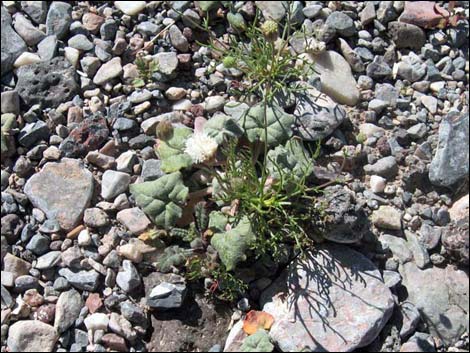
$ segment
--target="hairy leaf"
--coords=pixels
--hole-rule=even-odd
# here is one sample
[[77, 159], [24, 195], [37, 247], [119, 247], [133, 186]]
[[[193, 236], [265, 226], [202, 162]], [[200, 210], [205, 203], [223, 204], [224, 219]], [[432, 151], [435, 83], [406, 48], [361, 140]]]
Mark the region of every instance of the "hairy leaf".
[[217, 144], [221, 144], [230, 138], [235, 138], [241, 136], [243, 133], [243, 131], [234, 119], [224, 114], [218, 114], [213, 117], [207, 121], [204, 127], [204, 133], [213, 138], [214, 138]]
[[[275, 104], [267, 107], [265, 117], [265, 110], [264, 105], [261, 103], [250, 108], [245, 114], [242, 119], [242, 124], [245, 131], [250, 142], [254, 142], [259, 140], [267, 143], [269, 147], [273, 147], [282, 143], [292, 136], [292, 126], [295, 120], [294, 116], [284, 112], [282, 108]], [[267, 130], [264, 129], [266, 125]]]
[[130, 190], [135, 199], [137, 205], [142, 208], [147, 215], [153, 220], [156, 225], [163, 227], [167, 229], [171, 228], [182, 215], [182, 206], [185, 202], [188, 195], [188, 188], [183, 184], [181, 172], [176, 172], [171, 174], [165, 175], [154, 181], [146, 182], [139, 184], [134, 184], [130, 186]]
[[272, 352], [274, 348], [268, 333], [264, 330], [259, 330], [254, 334], [244, 339], [242, 346], [240, 347], [241, 352]]
[[156, 269], [161, 272], [166, 273], [171, 272], [173, 268], [178, 267], [184, 265], [188, 256], [184, 250], [177, 246], [170, 246], [164, 250], [164, 253], [159, 256], [158, 260], [155, 264]]
[[217, 233], [212, 237], [211, 244], [217, 251], [222, 262], [228, 271], [230, 271], [236, 268], [237, 264], [246, 260], [246, 254], [251, 244], [255, 239], [255, 238], [250, 221], [246, 217], [241, 220], [237, 226], [229, 231], [221, 233]]
[[193, 133], [191, 129], [183, 127], [178, 127], [173, 130], [173, 134], [171, 138], [164, 141], [160, 139], [157, 149], [157, 153], [162, 162], [161, 169], [166, 173], [172, 173], [191, 166], [192, 164], [192, 158], [187, 154], [184, 151], [186, 145], [186, 141]]
[[274, 149], [269, 151], [268, 154], [267, 169], [272, 177], [279, 180], [285, 175], [293, 176], [298, 179], [308, 176], [313, 172], [313, 162], [308, 152], [304, 147], [300, 139], [291, 139], [283, 146], [278, 146]]

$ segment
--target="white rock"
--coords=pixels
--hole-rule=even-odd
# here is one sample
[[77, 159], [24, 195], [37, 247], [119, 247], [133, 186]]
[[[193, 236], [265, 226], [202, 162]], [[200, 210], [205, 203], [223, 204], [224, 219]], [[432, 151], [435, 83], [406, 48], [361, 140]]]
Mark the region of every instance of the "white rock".
[[73, 67], [77, 67], [79, 60], [80, 55], [80, 51], [74, 48], [70, 47], [65, 47], [64, 51], [64, 55], [65, 57], [70, 63]]
[[186, 91], [184, 88], [178, 87], [170, 87], [165, 93], [165, 94], [168, 99], [173, 101], [182, 99], [183, 98], [186, 96]]
[[173, 111], [188, 111], [192, 106], [192, 104], [190, 100], [186, 99], [184, 99], [177, 101], [173, 106]]
[[139, 14], [146, 6], [146, 1], [115, 1], [114, 4], [117, 8], [127, 15], [132, 16]]
[[212, 96], [206, 98], [204, 103], [205, 105], [205, 110], [209, 113], [213, 113], [217, 111], [222, 109], [225, 103], [226, 102], [224, 97], [220, 96]]
[[121, 57], [116, 57], [101, 66], [95, 75], [93, 79], [93, 83], [97, 85], [101, 85], [108, 82], [110, 80], [119, 76], [123, 71], [121, 63]]
[[421, 98], [421, 102], [426, 108], [430, 113], [435, 114], [437, 111], [438, 104], [438, 100], [435, 97], [431, 96], [422, 96]]
[[173, 284], [165, 282], [153, 288], [149, 296], [152, 299], [165, 297], [172, 293], [172, 291], [177, 287]]
[[14, 65], [14, 67], [17, 68], [22, 67], [20, 66], [30, 65], [41, 61], [41, 58], [36, 54], [28, 52], [24, 52], [15, 60]]
[[350, 66], [343, 56], [333, 51], [326, 51], [317, 55], [311, 55], [315, 68], [319, 72], [322, 88], [322, 92], [328, 95], [338, 103], [352, 106], [356, 105], [359, 100], [360, 96], [356, 81], [352, 73]]
[[88, 230], [86, 228], [79, 233], [77, 240], [79, 246], [83, 247], [87, 246], [91, 244], [91, 237]]
[[369, 123], [364, 123], [359, 126], [359, 129], [360, 133], [364, 135], [368, 138], [372, 137], [377, 134], [381, 134], [381, 136], [384, 132], [384, 129], [376, 125]]
[[382, 193], [385, 189], [387, 181], [386, 179], [376, 175], [372, 175], [370, 179], [370, 184], [372, 192], [377, 193]]
[[102, 313], [96, 313], [87, 317], [84, 321], [84, 323], [87, 329], [93, 331], [99, 330], [103, 330], [106, 331], [108, 327], [109, 319], [107, 315]]

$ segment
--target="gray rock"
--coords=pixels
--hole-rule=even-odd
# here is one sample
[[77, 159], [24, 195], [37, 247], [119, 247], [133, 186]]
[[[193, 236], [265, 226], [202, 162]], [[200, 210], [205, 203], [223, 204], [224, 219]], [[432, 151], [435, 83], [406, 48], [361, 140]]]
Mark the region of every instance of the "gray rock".
[[315, 70], [320, 74], [321, 86], [321, 91], [329, 96], [338, 103], [353, 106], [358, 102], [360, 98], [359, 91], [357, 87], [357, 83], [352, 73], [350, 65], [341, 55], [334, 51], [327, 51], [313, 56]]
[[45, 23], [46, 20], [48, 3], [44, 1], [21, 1], [21, 7], [24, 12], [37, 24], [41, 24]]
[[401, 230], [402, 226], [402, 221], [401, 221], [403, 213], [399, 210], [391, 206], [380, 206], [379, 210], [374, 211], [372, 215], [372, 222], [376, 227], [384, 229], [393, 230]]
[[398, 285], [401, 281], [401, 277], [399, 273], [394, 271], [384, 270], [383, 273], [383, 277], [385, 285], [389, 288], [392, 288]]
[[72, 22], [71, 11], [72, 13], [72, 7], [70, 4], [63, 2], [52, 2], [47, 14], [46, 23], [46, 35], [56, 35], [58, 39], [64, 39], [67, 34], [69, 30], [69, 27]]
[[155, 55], [155, 57], [158, 63], [158, 69], [160, 73], [164, 75], [165, 76], [163, 77], [168, 79], [174, 77], [179, 62], [178, 61], [177, 54], [174, 52], [167, 52], [163, 53], [159, 53]]
[[469, 152], [468, 148], [469, 134], [469, 115], [459, 116], [449, 114], [441, 123], [439, 130], [439, 139], [438, 146], [431, 164], [429, 172], [429, 178], [433, 185], [444, 187], [449, 187], [458, 184], [468, 177], [469, 169]]
[[43, 61], [48, 61], [55, 57], [57, 53], [58, 45], [58, 43], [57, 36], [53, 35], [44, 38], [38, 45], [38, 49], [37, 53]]
[[156, 35], [162, 28], [158, 25], [152, 22], [148, 21], [146, 21], [139, 23], [137, 26], [137, 31], [145, 35], [150, 36]]
[[151, 223], [149, 219], [141, 209], [137, 207], [133, 207], [135, 208], [130, 208], [124, 209], [118, 212], [116, 216], [117, 221], [123, 224], [131, 233], [135, 235], [139, 235], [147, 229]]
[[21, 320], [11, 325], [8, 331], [8, 336], [7, 345], [10, 352], [36, 352], [40, 350], [44, 352], [52, 352], [59, 336], [54, 327], [38, 320]]
[[419, 27], [412, 24], [397, 21], [393, 21], [388, 24], [388, 32], [394, 41], [397, 48], [407, 48], [411, 49], [420, 50], [424, 45], [426, 41], [426, 36], [423, 30]]
[[14, 18], [15, 20], [14, 28], [18, 34], [22, 37], [28, 46], [34, 46], [39, 43], [42, 39], [46, 37], [45, 33], [41, 31], [37, 28], [24, 16], [20, 13], [17, 13]]
[[129, 321], [134, 324], [145, 328], [148, 326], [148, 320], [146, 315], [143, 309], [140, 307], [134, 304], [129, 301], [125, 301], [120, 304], [120, 308], [122, 316]]
[[413, 255], [414, 261], [419, 268], [422, 269], [426, 267], [430, 264], [430, 258], [428, 253], [426, 249], [423, 244], [419, 241], [417, 236], [413, 233], [409, 231], [405, 230], [405, 234], [407, 241], [409, 249], [412, 251]]
[[177, 25], [174, 25], [170, 27], [169, 31], [169, 35], [170, 41], [173, 46], [173, 47], [182, 52], [187, 52], [189, 48], [189, 44], [188, 41], [181, 31], [178, 27]]
[[385, 79], [391, 77], [392, 73], [392, 69], [385, 60], [383, 56], [376, 56], [372, 62], [367, 66], [366, 71], [367, 75], [372, 78], [380, 80]]
[[43, 255], [37, 259], [37, 262], [35, 268], [39, 270], [44, 270], [49, 269], [55, 266], [60, 262], [61, 258], [61, 252], [59, 251], [51, 251]]
[[372, 175], [378, 175], [385, 178], [389, 180], [393, 178], [397, 175], [398, 171], [398, 166], [394, 156], [390, 156], [382, 158], [375, 163], [371, 165], [369, 164], [364, 166], [364, 170], [367, 174]]
[[130, 175], [126, 173], [108, 170], [103, 174], [102, 180], [101, 191], [101, 196], [106, 200], [110, 200], [122, 193], [126, 192], [128, 188], [130, 181]]
[[376, 13], [374, 3], [372, 2], [365, 2], [365, 6], [363, 10], [361, 11], [360, 16], [361, 23], [365, 26], [373, 22], [376, 17]]
[[176, 309], [182, 306], [186, 296], [187, 292], [185, 279], [178, 275], [170, 274], [152, 273], [144, 279], [145, 290], [146, 294], [146, 304], [150, 307], [157, 310], [161, 310]]
[[119, 77], [123, 71], [121, 63], [121, 57], [115, 57], [101, 66], [95, 75], [93, 79], [93, 83], [97, 85], [102, 85], [117, 77]]
[[436, 352], [435, 343], [434, 339], [430, 334], [420, 332], [416, 332], [410, 339], [401, 346], [400, 351], [403, 352]]
[[50, 107], [55, 108], [61, 103], [70, 100], [78, 93], [79, 89], [76, 79], [76, 75], [75, 71], [68, 61], [63, 57], [55, 57], [49, 61], [41, 62], [34, 64], [20, 67], [17, 72], [18, 80], [16, 88], [22, 100], [29, 106], [36, 104], [41, 103], [43, 108]]
[[398, 63], [398, 68], [397, 75], [402, 78], [407, 80], [413, 83], [414, 82], [418, 81], [423, 78], [426, 73], [426, 68], [427, 68], [426, 64], [422, 62], [420, 58], [412, 52], [408, 55], [401, 58], [403, 59]]
[[38, 142], [42, 140], [48, 140], [50, 133], [49, 128], [45, 122], [40, 120], [33, 123], [26, 124], [24, 128], [20, 132], [18, 136], [18, 142], [25, 147], [30, 148], [34, 146]]
[[44, 254], [49, 248], [50, 240], [46, 236], [39, 234], [35, 234], [31, 239], [25, 248], [33, 252], [34, 254], [39, 256]]
[[378, 83], [375, 87], [375, 95], [376, 99], [387, 102], [390, 107], [396, 107], [399, 94], [398, 90], [393, 86], [391, 84], [387, 83], [382, 84]]
[[63, 268], [59, 270], [59, 275], [64, 277], [72, 286], [80, 290], [92, 291], [92, 292], [96, 291], [100, 284], [99, 280], [100, 276], [97, 272], [93, 270], [85, 271], [73, 272], [67, 268]]
[[16, 33], [12, 27], [12, 21], [10, 15], [4, 6], [1, 6], [1, 72], [1, 76], [3, 76], [12, 70], [14, 62], [21, 54], [27, 50], [26, 44], [22, 38]]
[[311, 88], [304, 94], [297, 94], [297, 104], [294, 113], [296, 120], [295, 124], [297, 133], [305, 140], [310, 141], [318, 141], [332, 134], [342, 123], [346, 117], [346, 113], [344, 109], [327, 96], [319, 92], [315, 89]]
[[265, 19], [268, 19], [276, 21], [281, 21], [285, 15], [289, 5], [289, 1], [256, 1], [256, 5], [261, 11]]
[[161, 169], [161, 161], [156, 159], [150, 159], [144, 161], [141, 175], [144, 181], [150, 181], [155, 180], [159, 178], [165, 174]]
[[123, 260], [123, 271], [118, 272], [116, 279], [117, 284], [124, 292], [129, 293], [133, 292], [141, 286], [141, 279], [139, 274], [132, 262], [128, 260]]
[[[2, 285], [0, 286], [1, 292], [0, 291], [1, 297], [1, 310], [10, 309], [14, 307], [15, 303], [15, 302], [13, 299], [13, 298], [7, 289]], [[2, 275], [3, 277], [3, 273], [2, 271]]]
[[325, 228], [322, 232], [322, 236], [326, 239], [333, 242], [346, 244], [355, 243], [361, 240], [364, 234], [365, 226], [367, 218], [363, 211], [355, 203], [354, 196], [340, 185], [326, 188], [324, 193], [325, 205], [325, 212], [328, 220], [325, 225]]
[[403, 284], [406, 288], [408, 293], [408, 301], [414, 304], [421, 314], [421, 318], [427, 324], [431, 334], [441, 339], [445, 345], [451, 345], [457, 342], [460, 338], [462, 334], [466, 332], [468, 325], [469, 299], [468, 294], [468, 275], [463, 271], [457, 270], [451, 266], [445, 268], [433, 267], [425, 270], [421, 270], [414, 264], [410, 262], [400, 267], [400, 272], [403, 278]]
[[92, 197], [94, 188], [92, 174], [84, 168], [82, 163], [78, 160], [65, 158], [59, 163], [47, 163], [40, 172], [32, 176], [25, 185], [24, 191], [33, 205], [43, 211], [49, 219], [54, 219], [58, 221], [62, 229], [69, 230], [73, 228], [80, 220], [85, 209], [88, 205]]
[[439, 244], [441, 237], [442, 232], [440, 227], [435, 227], [430, 225], [426, 223], [423, 223], [418, 233], [418, 235], [420, 242], [424, 245], [427, 250], [432, 250], [436, 248]]
[[405, 239], [395, 236], [386, 234], [382, 234], [379, 239], [381, 244], [384, 249], [389, 249], [396, 258], [402, 263], [407, 263], [413, 259], [413, 255], [409, 248], [407, 243]]
[[83, 34], [77, 34], [69, 39], [68, 42], [68, 46], [82, 51], [89, 51], [93, 49], [94, 48], [94, 44]]
[[1, 93], [1, 114], [10, 113], [17, 115], [19, 114], [20, 110], [20, 105], [18, 92], [13, 90], [14, 91], [6, 91]]
[[356, 34], [357, 32], [353, 22], [352, 18], [342, 12], [336, 11], [329, 15], [326, 21], [326, 25], [330, 26], [336, 30], [339, 35], [346, 37], [350, 37]]
[[399, 307], [399, 314], [400, 320], [402, 325], [400, 331], [400, 336], [403, 340], [408, 337], [413, 333], [414, 333], [421, 319], [420, 314], [416, 307], [412, 303], [408, 302], [403, 302]]
[[95, 207], [96, 208], [90, 208], [85, 210], [83, 220], [85, 224], [86, 225], [93, 228], [98, 228], [106, 226], [109, 224], [109, 219], [107, 215], [104, 211], [100, 209]]
[[69, 290], [69, 291], [61, 293], [56, 304], [56, 308], [54, 326], [56, 330], [60, 333], [67, 331], [75, 322], [78, 318], [81, 310], [84, 305], [81, 295], [74, 289]]
[[305, 17], [310, 18], [308, 19], [314, 18], [318, 15], [319, 15], [323, 7], [320, 5], [313, 4], [311, 5], [305, 6], [302, 11]]
[[108, 19], [101, 25], [100, 30], [100, 34], [102, 39], [105, 40], [114, 40], [116, 33], [118, 29], [118, 26], [115, 20], [111, 19]]
[[322, 350], [329, 351], [350, 351], [370, 344], [378, 335], [392, 314], [394, 302], [390, 291], [384, 284], [379, 271], [372, 262], [359, 253], [341, 245], [321, 245], [314, 251], [307, 255], [307, 260], [296, 260], [262, 295], [260, 301], [264, 311], [274, 316], [274, 323], [270, 331], [270, 335], [281, 351], [301, 351], [307, 348], [312, 351]]

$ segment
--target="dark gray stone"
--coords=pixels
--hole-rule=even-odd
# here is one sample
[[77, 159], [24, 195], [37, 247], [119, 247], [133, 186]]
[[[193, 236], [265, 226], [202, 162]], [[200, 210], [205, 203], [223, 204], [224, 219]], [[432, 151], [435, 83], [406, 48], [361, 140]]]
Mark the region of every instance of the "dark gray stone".
[[21, 67], [17, 71], [18, 81], [16, 89], [24, 102], [29, 106], [40, 103], [43, 108], [49, 107], [54, 108], [61, 103], [71, 100], [79, 91], [79, 87], [77, 83], [75, 70], [68, 61], [63, 57], [56, 57], [51, 60]]
[[12, 22], [11, 17], [5, 7], [1, 6], [1, 76], [3, 76], [9, 72], [13, 69], [13, 65], [15, 61], [21, 54], [27, 50], [26, 44], [22, 38], [16, 33], [12, 27]]
[[48, 2], [44, 1], [21, 1], [21, 7], [24, 12], [37, 24], [41, 24], [45, 23], [47, 14], [47, 10]]
[[59, 275], [65, 277], [70, 284], [74, 287], [81, 290], [92, 291], [92, 292], [96, 291], [99, 286], [101, 282], [99, 280], [100, 276], [95, 270], [85, 271], [73, 272], [67, 268], [59, 269]]
[[469, 115], [458, 116], [458, 114], [449, 114], [441, 123], [439, 130], [439, 143], [430, 167], [429, 174], [429, 178], [433, 185], [444, 187], [451, 187], [462, 182], [464, 179], [468, 178], [469, 168], [469, 151], [468, 147], [469, 139]]
[[72, 23], [72, 19], [71, 15], [72, 7], [70, 4], [63, 2], [52, 2], [47, 14], [46, 23], [46, 35], [56, 35], [60, 39], [64, 39], [68, 32], [70, 24]]
[[18, 136], [18, 142], [22, 145], [28, 148], [32, 147], [38, 142], [42, 140], [48, 140], [50, 132], [48, 127], [46, 123], [42, 121], [38, 121], [36, 122], [27, 124], [20, 132]]
[[335, 29], [340, 36], [351, 37], [357, 32], [353, 22], [352, 18], [342, 12], [336, 11], [329, 15], [326, 21], [326, 25], [331, 27]]
[[161, 169], [161, 160], [153, 159], [148, 160], [144, 161], [141, 175], [145, 182], [146, 181], [150, 181], [155, 180], [161, 177], [165, 174]]

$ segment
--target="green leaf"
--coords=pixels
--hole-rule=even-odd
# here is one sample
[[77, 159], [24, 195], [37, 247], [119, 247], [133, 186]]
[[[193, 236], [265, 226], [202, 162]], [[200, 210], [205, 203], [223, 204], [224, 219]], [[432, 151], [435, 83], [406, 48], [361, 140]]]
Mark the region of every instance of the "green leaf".
[[181, 206], [185, 203], [188, 195], [188, 188], [183, 184], [181, 172], [177, 172], [171, 174], [165, 175], [154, 181], [131, 185], [130, 190], [137, 204], [153, 221], [157, 225], [168, 229], [175, 225], [176, 221], [182, 216], [182, 210]]
[[271, 176], [279, 180], [285, 175], [293, 176], [298, 179], [309, 176], [313, 171], [313, 163], [307, 150], [305, 149], [301, 140], [293, 138], [288, 141], [284, 146], [278, 146], [274, 149], [269, 151], [268, 154], [267, 168]]
[[226, 141], [230, 138], [235, 138], [241, 136], [243, 133], [243, 131], [234, 119], [224, 114], [218, 114], [213, 117], [207, 121], [204, 127], [204, 133], [213, 138], [219, 145]]
[[186, 141], [193, 133], [191, 129], [184, 127], [178, 127], [173, 130], [173, 136], [166, 141], [160, 140], [157, 149], [157, 153], [162, 162], [161, 169], [166, 173], [172, 173], [191, 166], [193, 163], [191, 157], [184, 152], [186, 145]]
[[[265, 118], [265, 111], [263, 103], [260, 103], [250, 108], [246, 113], [242, 119], [242, 124], [245, 131], [250, 142], [254, 142], [259, 140], [267, 143], [269, 147], [273, 147], [282, 143], [292, 136], [292, 126], [295, 122], [295, 118], [292, 114], [285, 113], [283, 109], [274, 103], [267, 107], [266, 111], [267, 113]], [[266, 132], [267, 132], [267, 141], [265, 141], [266, 137]], [[265, 129], [265, 124], [266, 126], [267, 131]]]
[[216, 232], [224, 232], [226, 226], [228, 222], [228, 219], [226, 215], [219, 211], [214, 211], [210, 213], [209, 218], [209, 229], [210, 229]]
[[156, 269], [160, 272], [167, 273], [171, 272], [174, 267], [178, 267], [184, 265], [186, 261], [187, 257], [187, 253], [182, 249], [178, 246], [170, 246], [164, 250], [164, 253], [159, 256], [158, 260], [155, 264]]
[[246, 217], [241, 220], [237, 226], [229, 231], [221, 233], [217, 233], [212, 237], [211, 244], [217, 251], [222, 262], [228, 271], [234, 270], [236, 268], [237, 264], [246, 260], [246, 254], [251, 244], [255, 239], [251, 224], [248, 218]]
[[203, 12], [208, 12], [220, 6], [220, 1], [197, 1], [198, 4], [200, 8]]
[[227, 19], [229, 23], [234, 30], [238, 32], [244, 32], [247, 28], [246, 22], [242, 14], [229, 12], [227, 15]]
[[252, 335], [245, 338], [241, 347], [241, 352], [271, 352], [274, 350], [274, 346], [271, 341], [270, 337], [266, 330], [261, 329]]

